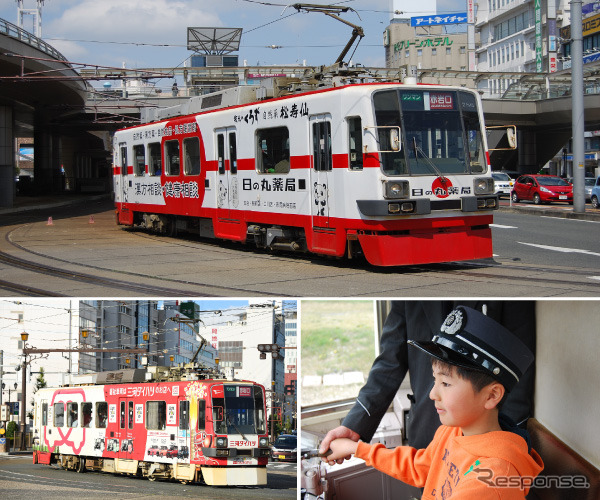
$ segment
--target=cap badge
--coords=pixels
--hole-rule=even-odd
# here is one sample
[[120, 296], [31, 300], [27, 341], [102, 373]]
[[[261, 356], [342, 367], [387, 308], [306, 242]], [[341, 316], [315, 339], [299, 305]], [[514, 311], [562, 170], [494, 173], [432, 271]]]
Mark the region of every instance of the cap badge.
[[463, 325], [463, 312], [459, 310], [453, 310], [447, 317], [441, 328], [441, 331], [450, 335], [456, 334], [459, 330], [460, 331]]

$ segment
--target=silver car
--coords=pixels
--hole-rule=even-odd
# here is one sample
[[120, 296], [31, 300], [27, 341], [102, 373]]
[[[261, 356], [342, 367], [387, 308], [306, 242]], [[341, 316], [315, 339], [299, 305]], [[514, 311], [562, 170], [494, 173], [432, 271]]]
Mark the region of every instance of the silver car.
[[514, 181], [508, 174], [501, 172], [492, 172], [492, 176], [494, 180], [495, 188], [495, 194], [498, 194], [499, 197], [506, 196], [510, 196]]

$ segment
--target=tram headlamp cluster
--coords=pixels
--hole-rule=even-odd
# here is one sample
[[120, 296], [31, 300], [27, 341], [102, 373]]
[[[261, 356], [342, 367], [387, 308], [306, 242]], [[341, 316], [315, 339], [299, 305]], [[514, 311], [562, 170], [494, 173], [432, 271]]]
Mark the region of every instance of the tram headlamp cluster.
[[480, 209], [493, 209], [497, 207], [497, 198], [482, 198], [477, 200], [477, 208]]
[[216, 447], [219, 448], [227, 448], [228, 442], [226, 437], [217, 437], [215, 441]]
[[482, 195], [493, 194], [495, 190], [494, 181], [492, 177], [483, 177], [479, 178], [474, 178], [474, 195]]
[[269, 443], [268, 442], [268, 438], [266, 437], [261, 437], [259, 440], [259, 447], [263, 448], [268, 447]]
[[413, 202], [409, 202], [393, 203], [389, 202], [388, 205], [388, 211], [390, 214], [403, 213], [413, 213], [415, 210], [415, 206]]
[[394, 199], [409, 198], [409, 181], [395, 181], [384, 181], [384, 197], [390, 199]]

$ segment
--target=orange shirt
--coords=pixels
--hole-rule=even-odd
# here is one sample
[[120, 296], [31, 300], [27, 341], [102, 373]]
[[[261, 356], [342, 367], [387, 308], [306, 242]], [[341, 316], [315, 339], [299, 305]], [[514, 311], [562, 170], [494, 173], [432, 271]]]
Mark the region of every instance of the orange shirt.
[[499, 499], [507, 500], [524, 499], [534, 478], [543, 468], [543, 462], [535, 450], [528, 451], [526, 441], [515, 433], [504, 431], [497, 431], [471, 436], [463, 436], [459, 427], [440, 426], [428, 448], [419, 450], [406, 446], [387, 450], [382, 444], [370, 445], [359, 441], [356, 457], [364, 459], [368, 465], [411, 485], [425, 488], [421, 500], [461, 499], [476, 500]]

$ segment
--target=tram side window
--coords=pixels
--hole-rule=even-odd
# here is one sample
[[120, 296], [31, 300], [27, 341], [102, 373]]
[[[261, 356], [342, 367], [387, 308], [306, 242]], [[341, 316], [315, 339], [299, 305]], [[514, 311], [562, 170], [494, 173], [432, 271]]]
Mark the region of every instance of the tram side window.
[[79, 427], [78, 403], [67, 403], [67, 427]]
[[265, 433], [265, 425], [264, 404], [263, 390], [258, 386], [254, 386], [254, 399], [255, 417], [256, 431], [259, 435]]
[[197, 426], [198, 430], [204, 430], [205, 428], [206, 410], [206, 402], [205, 400], [202, 400], [198, 401], [198, 409]]
[[64, 403], [55, 403], [54, 406], [54, 426], [57, 427], [63, 427], [64, 425], [64, 411], [65, 413]]
[[195, 137], [183, 139], [184, 165], [184, 173], [187, 175], [200, 175], [200, 154], [199, 139]]
[[466, 92], [460, 92], [459, 96], [465, 131], [467, 135], [467, 147], [469, 158], [470, 169], [472, 173], [479, 173], [484, 172], [487, 167], [485, 159], [485, 154], [481, 132], [481, 127], [477, 110], [477, 102], [475, 96]]
[[126, 404], [123, 400], [120, 404], [120, 427], [121, 429], [125, 428], [126, 408]]
[[317, 122], [313, 123], [313, 149], [314, 169], [318, 171], [332, 171], [332, 165], [331, 134], [331, 125], [329, 121], [325, 121], [323, 122]]
[[179, 140], [173, 140], [165, 142], [165, 171], [166, 175], [176, 176], [180, 174], [180, 161]]
[[232, 174], [237, 173], [237, 151], [236, 136], [235, 132], [230, 132], [228, 140], [229, 142], [229, 146], [230, 168]]
[[46, 402], [42, 402], [41, 409], [42, 407], [41, 417], [42, 415], [42, 426], [47, 426], [48, 414], [48, 403]]
[[166, 426], [166, 401], [148, 401], [146, 404], [146, 428], [149, 430], [164, 430]]
[[145, 173], [145, 149], [144, 145], [133, 145], [134, 167], [134, 175], [139, 176], [143, 176]]
[[363, 170], [363, 156], [362, 133], [362, 124], [361, 117], [349, 117], [347, 121], [348, 122], [349, 144], [349, 165], [351, 170]]
[[108, 403], [104, 402], [96, 402], [96, 428], [106, 428], [107, 426], [108, 407]]
[[224, 134], [217, 134], [217, 146], [218, 168], [219, 174], [225, 174], [225, 138]]
[[189, 401], [179, 401], [179, 430], [189, 430]]
[[127, 148], [126, 146], [122, 146], [120, 147], [121, 161], [121, 174], [123, 175], [127, 175]]
[[134, 418], [134, 406], [133, 401], [129, 401], [128, 404], [128, 428], [131, 429], [133, 428]]
[[282, 174], [290, 172], [290, 152], [289, 131], [287, 127], [275, 127], [273, 128], [263, 129], [257, 130], [257, 141], [256, 160], [257, 170], [262, 173], [271, 173]]
[[225, 420], [224, 412], [225, 408], [225, 398], [213, 398], [212, 416], [214, 429], [217, 434], [227, 434], [227, 424]]
[[87, 428], [91, 427], [92, 418], [92, 414], [93, 404], [88, 402], [81, 404], [82, 423], [82, 427], [86, 427]]
[[153, 176], [157, 176], [161, 175], [161, 150], [160, 143], [149, 143], [148, 146], [148, 164], [149, 174]]

